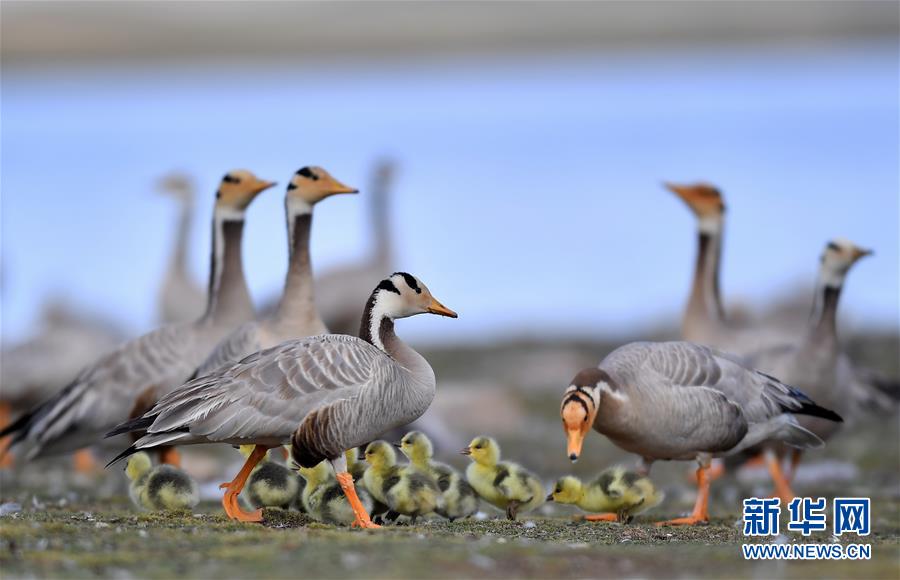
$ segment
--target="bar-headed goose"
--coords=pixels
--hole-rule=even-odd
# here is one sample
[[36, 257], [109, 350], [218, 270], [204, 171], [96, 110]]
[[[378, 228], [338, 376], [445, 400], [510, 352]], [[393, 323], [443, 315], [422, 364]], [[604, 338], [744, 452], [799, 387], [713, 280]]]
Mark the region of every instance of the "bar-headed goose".
[[276, 310], [261, 321], [248, 322], [237, 329], [218, 345], [197, 370], [196, 377], [204, 376], [225, 364], [239, 361], [246, 356], [290, 339], [328, 333], [315, 306], [310, 255], [310, 242], [313, 208], [317, 203], [332, 195], [355, 193], [359, 191], [341, 183], [320, 167], [303, 167], [295, 173], [288, 185], [285, 200], [285, 208], [288, 236], [288, 249], [289, 263], [282, 297]]
[[146, 429], [146, 434], [118, 457], [164, 445], [183, 445], [204, 443], [253, 444], [257, 446], [237, 476], [227, 484], [223, 505], [230, 518], [246, 521], [261, 521], [261, 512], [244, 513], [236, 499], [254, 466], [262, 459], [268, 449], [291, 442], [294, 461], [302, 467], [313, 467], [324, 459], [330, 461], [356, 515], [355, 526], [374, 527], [356, 495], [352, 476], [347, 469], [345, 451], [373, 440], [387, 430], [413, 421], [425, 412], [435, 396], [435, 376], [428, 362], [394, 334], [394, 319], [425, 313], [456, 317], [455, 313], [439, 303], [416, 277], [406, 273], [396, 273], [379, 283], [367, 301], [358, 338], [342, 335], [321, 335], [288, 341], [187, 383], [162, 399], [146, 415], [122, 425], [109, 434]]
[[[253, 318], [253, 308], [244, 276], [241, 248], [245, 211], [256, 196], [275, 183], [259, 179], [247, 170], [234, 170], [225, 175], [216, 196], [212, 232], [212, 256], [207, 311], [195, 322], [167, 325], [123, 344], [80, 372], [72, 382], [52, 398], [39, 405], [0, 434], [14, 433], [13, 444], [24, 443], [29, 447], [26, 458], [69, 452], [97, 442], [103, 434], [130, 417], [138, 416], [151, 407], [157, 399], [185, 381], [214, 346], [237, 326]], [[169, 462], [177, 462], [177, 456], [173, 454], [164, 459]]]
[[[785, 381], [802, 389], [821, 404], [838, 412], [844, 416], [852, 416], [872, 406], [892, 410], [895, 404], [887, 395], [876, 388], [863, 383], [848, 356], [841, 350], [837, 333], [837, 307], [847, 273], [858, 260], [873, 253], [844, 239], [836, 239], [827, 244], [821, 258], [813, 311], [807, 330], [799, 341], [771, 347], [750, 356], [748, 362], [757, 368], [780, 377]], [[830, 438], [839, 428], [839, 424], [816, 417], [801, 417], [800, 424], [823, 440]], [[788, 501], [793, 495], [780, 471], [779, 462], [769, 453], [767, 459], [779, 496]], [[802, 450], [793, 449], [793, 468], [799, 463]]]
[[165, 324], [191, 321], [203, 314], [206, 301], [205, 292], [189, 271], [189, 249], [193, 220], [195, 213], [195, 191], [193, 182], [188, 175], [176, 172], [165, 176], [158, 183], [159, 188], [163, 193], [172, 197], [178, 205], [178, 213], [174, 238], [169, 261], [158, 295], [158, 307], [160, 322]]
[[682, 339], [692, 342], [703, 344], [741, 355], [758, 350], [765, 345], [783, 341], [786, 335], [778, 329], [763, 326], [750, 328], [736, 324], [726, 316], [720, 293], [720, 275], [725, 216], [725, 204], [721, 191], [713, 185], [703, 182], [687, 185], [668, 183], [663, 184], [684, 202], [697, 218], [698, 246], [691, 290], [682, 323]]
[[584, 369], [577, 374], [565, 392], [561, 408], [561, 417], [568, 441], [567, 453], [573, 462], [580, 456], [584, 438], [591, 428], [606, 436], [617, 446], [642, 457], [642, 471], [646, 473], [654, 460], [698, 460], [698, 498], [691, 516], [662, 523], [677, 524], [694, 524], [708, 521], [709, 464], [711, 457], [732, 454], [764, 441], [780, 441], [794, 447], [807, 448], [822, 445], [822, 440], [799, 425], [793, 414], [809, 415], [840, 422], [839, 415], [816, 404], [800, 391], [741, 363], [737, 357], [687, 342], [639, 343], [626, 344], [612, 352], [595, 368]]

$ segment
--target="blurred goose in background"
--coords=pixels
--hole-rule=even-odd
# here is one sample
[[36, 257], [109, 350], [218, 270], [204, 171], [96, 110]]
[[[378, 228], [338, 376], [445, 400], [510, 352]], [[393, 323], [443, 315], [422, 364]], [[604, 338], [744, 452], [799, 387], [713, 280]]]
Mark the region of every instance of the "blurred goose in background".
[[287, 341], [185, 384], [163, 398], [143, 416], [120, 426], [109, 434], [146, 430], [146, 434], [115, 459], [158, 446], [208, 443], [253, 444], [257, 445], [234, 480], [224, 485], [223, 507], [230, 518], [246, 521], [261, 521], [261, 511], [244, 512], [236, 500], [254, 466], [265, 456], [267, 449], [291, 442], [293, 459], [300, 467], [313, 467], [323, 460], [329, 460], [356, 515], [355, 526], [375, 527], [355, 493], [352, 475], [347, 470], [345, 451], [376, 439], [383, 432], [416, 419], [427, 410], [435, 394], [435, 375], [427, 361], [394, 334], [394, 320], [422, 313], [429, 313], [456, 318], [456, 314], [439, 303], [416, 277], [406, 273], [396, 273], [377, 284], [366, 303], [358, 338], [342, 335], [322, 335]]
[[[849, 358], [841, 349], [837, 332], [837, 308], [847, 273], [858, 260], [873, 253], [844, 239], [835, 239], [826, 245], [821, 259], [813, 310], [807, 330], [798, 341], [768, 348], [748, 357], [749, 364], [800, 388], [819, 403], [847, 417], [859, 416], [861, 410], [874, 408], [890, 411], [896, 408], [896, 401], [877, 389], [861, 382]], [[801, 417], [798, 423], [823, 440], [827, 440], [839, 430], [840, 424], [817, 417]], [[785, 504], [792, 498], [793, 494], [781, 472], [779, 462], [770, 454], [767, 458], [776, 486], [776, 491]], [[793, 449], [793, 472], [802, 456], [802, 449]]]
[[314, 205], [331, 195], [355, 193], [359, 191], [340, 183], [321, 167], [303, 167], [295, 173], [288, 185], [285, 197], [285, 209], [288, 237], [288, 267], [282, 297], [275, 311], [258, 322], [254, 321], [242, 325], [221, 342], [197, 369], [196, 376], [201, 377], [228, 363], [236, 362], [253, 353], [276, 345], [290, 339], [322, 334], [326, 334], [328, 330], [323, 323], [316, 308], [314, 295], [310, 253], [310, 242]]
[[500, 461], [501, 453], [498, 443], [492, 437], [480, 436], [473, 439], [461, 453], [470, 457], [472, 461], [466, 471], [466, 479], [482, 499], [504, 511], [509, 520], [516, 520], [518, 514], [532, 511], [544, 503], [545, 499], [544, 489], [539, 479], [519, 464], [507, 461]]
[[136, 507], [146, 510], [162, 510], [166, 511], [191, 509], [199, 503], [199, 492], [197, 484], [185, 472], [169, 465], [163, 465], [153, 468], [149, 455], [145, 453], [139, 453], [130, 457], [126, 467], [126, 475], [130, 481], [129, 490], [129, 496]]
[[697, 460], [698, 497], [691, 516], [668, 521], [660, 524], [694, 524], [708, 522], [709, 466], [711, 457], [736, 453], [765, 441], [779, 441], [799, 449], [822, 446], [822, 440], [799, 425], [793, 414], [814, 416], [833, 421], [842, 421], [839, 415], [818, 405], [798, 390], [743, 364], [738, 357], [688, 342], [638, 342], [625, 345], [613, 351], [595, 368], [584, 369], [577, 374], [563, 396], [561, 414], [568, 441], [567, 454], [573, 462], [579, 458], [585, 436], [591, 428], [606, 436], [617, 446], [641, 457], [640, 471], [645, 475], [655, 460]]
[[171, 254], [158, 296], [159, 321], [163, 324], [178, 323], [195, 320], [204, 313], [206, 301], [206, 293], [189, 271], [189, 249], [193, 222], [195, 214], [195, 189], [191, 178], [185, 174], [175, 172], [163, 177], [158, 184], [163, 193], [172, 197], [178, 205], [178, 214]]
[[[247, 170], [235, 170], [225, 175], [216, 196], [212, 232], [212, 255], [207, 312], [195, 322], [167, 325], [121, 345], [80, 372], [74, 380], [56, 395], [33, 409], [2, 432], [0, 436], [14, 434], [12, 445], [25, 444], [27, 459], [73, 451], [95, 443], [108, 431], [130, 417], [138, 416], [151, 407], [157, 399], [182, 383], [220, 340], [240, 324], [253, 318], [253, 308], [244, 275], [241, 248], [245, 211], [256, 196], [275, 183], [259, 179]], [[163, 461], [177, 463], [177, 455], [166, 453]]]
[[665, 187], [677, 195], [691, 210], [697, 219], [698, 241], [697, 255], [690, 294], [682, 322], [682, 338], [687, 341], [714, 347], [731, 353], [742, 354], [755, 351], [766, 345], [783, 341], [786, 335], [783, 330], [769, 327], [744, 328], [735, 324], [727, 318], [722, 302], [720, 291], [720, 275], [724, 228], [725, 203], [720, 190], [711, 184], [699, 183], [688, 185], [665, 183]]
[[587, 521], [615, 521], [621, 523], [629, 523], [634, 516], [658, 505], [665, 495], [658, 491], [649, 478], [618, 466], [603, 471], [593, 482], [585, 483], [573, 476], [566, 476], [559, 479], [546, 499], [561, 504], [573, 504], [590, 514], [582, 518]]
[[358, 330], [358, 324], [367, 295], [367, 291], [383, 277], [385, 272], [392, 271], [395, 260], [390, 223], [390, 195], [396, 171], [395, 164], [389, 160], [381, 160], [375, 164], [370, 188], [367, 193], [372, 231], [372, 240], [367, 246], [373, 252], [357, 264], [343, 266], [326, 272], [316, 279], [316, 293], [318, 297], [318, 307], [326, 326], [337, 334], [355, 335]]

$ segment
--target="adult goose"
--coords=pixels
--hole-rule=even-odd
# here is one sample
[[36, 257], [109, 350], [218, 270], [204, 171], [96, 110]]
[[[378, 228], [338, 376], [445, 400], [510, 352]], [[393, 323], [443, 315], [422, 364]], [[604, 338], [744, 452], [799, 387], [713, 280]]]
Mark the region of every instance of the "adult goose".
[[712, 457], [735, 453], [764, 441], [780, 441], [794, 447], [807, 448], [823, 445], [821, 439], [799, 425], [793, 414], [803, 414], [841, 422], [841, 416], [819, 406], [798, 390], [745, 365], [736, 357], [690, 342], [637, 342], [620, 347], [611, 353], [595, 368], [584, 369], [577, 374], [565, 392], [561, 408], [561, 415], [568, 442], [567, 453], [572, 461], [579, 459], [584, 438], [591, 428], [606, 436], [617, 446], [642, 458], [640, 468], [645, 475], [655, 460], [697, 460], [698, 497], [691, 516], [668, 521], [660, 524], [696, 524], [708, 521], [709, 464]]
[[196, 376], [204, 376], [226, 364], [236, 362], [253, 353], [276, 345], [289, 339], [328, 333], [327, 329], [321, 319], [315, 305], [309, 246], [314, 205], [331, 195], [355, 193], [359, 191], [339, 182], [323, 169], [318, 167], [304, 167], [295, 173], [288, 185], [285, 200], [285, 211], [287, 224], [289, 263], [282, 297], [275, 311], [261, 320], [245, 323], [219, 343], [197, 370]]
[[682, 321], [682, 339], [718, 348], [731, 353], [744, 354], [758, 350], [765, 345], [781, 342], [786, 336], [777, 329], [766, 327], [747, 328], [734, 323], [726, 316], [720, 293], [720, 275], [725, 216], [725, 204], [721, 191], [712, 184], [702, 183], [684, 184], [664, 183], [665, 187], [677, 195], [694, 214], [697, 220], [698, 247], [690, 294]]
[[425, 412], [435, 396], [435, 376], [428, 362], [394, 334], [394, 320], [426, 312], [455, 318], [457, 314], [440, 304], [417, 278], [407, 273], [396, 273], [379, 283], [366, 302], [358, 338], [344, 335], [323, 335], [292, 340], [249, 356], [235, 364], [189, 382], [163, 398], [143, 416], [118, 427], [110, 435], [144, 429], [147, 433], [115, 459], [120, 459], [138, 451], [166, 445], [184, 445], [205, 443], [252, 444], [256, 446], [236, 478], [221, 486], [226, 489], [222, 505], [230, 518], [245, 521], [261, 521], [261, 511], [244, 512], [236, 500], [254, 466], [264, 457], [268, 449], [291, 442], [294, 462], [303, 467], [313, 467], [324, 459], [329, 461], [356, 515], [355, 526], [374, 527], [354, 490], [352, 475], [348, 473], [344, 451], [371, 441], [387, 430], [413, 421]]
[[163, 193], [172, 197], [178, 205], [178, 213], [175, 232], [170, 259], [159, 290], [158, 307], [160, 322], [164, 324], [192, 321], [203, 314], [206, 301], [205, 293], [189, 271], [189, 250], [192, 225], [195, 212], [195, 194], [194, 185], [189, 176], [181, 173], [171, 173], [161, 179], [158, 185]]
[[[778, 376], [787, 382], [802, 389], [817, 401], [845, 416], [853, 416], [869, 410], [892, 410], [896, 404], [887, 394], [864, 382], [848, 357], [841, 349], [837, 333], [837, 308], [847, 273], [858, 260], [871, 254], [870, 250], [859, 247], [846, 239], [837, 239], [827, 243], [821, 258], [813, 310], [808, 328], [799, 341], [770, 347], [747, 358], [750, 365]], [[839, 424], [816, 417], [801, 417], [800, 424], [823, 440], [827, 440], [838, 431]], [[769, 454], [768, 459], [778, 495], [787, 502], [793, 495], [786, 478], [782, 476], [779, 463]], [[791, 474], [795, 473], [802, 454], [802, 449], [793, 449]]]
[[[131, 417], [140, 415], [154, 404], [158, 398], [184, 382], [214, 346], [237, 326], [253, 318], [253, 309], [244, 275], [241, 251], [241, 242], [246, 208], [259, 193], [275, 184], [244, 170], [234, 170], [225, 175], [216, 196], [212, 232], [212, 256], [207, 310], [197, 321], [167, 325], [123, 344], [81, 371], [69, 385], [1, 432], [0, 437], [14, 433], [12, 445], [23, 443], [29, 446], [25, 458], [69, 452], [93, 444], [112, 428]], [[177, 463], [177, 454], [165, 455], [164, 461]]]

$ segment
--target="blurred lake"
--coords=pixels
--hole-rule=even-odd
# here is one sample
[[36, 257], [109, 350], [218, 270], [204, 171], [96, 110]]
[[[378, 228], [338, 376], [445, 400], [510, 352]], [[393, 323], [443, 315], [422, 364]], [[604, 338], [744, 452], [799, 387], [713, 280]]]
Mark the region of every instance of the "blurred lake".
[[[210, 65], [186, 60], [182, 65], [4, 67], [2, 83], [2, 329], [4, 342], [27, 335], [41, 302], [55, 294], [119, 320], [136, 334], [154, 326], [156, 289], [168, 255], [176, 208], [153, 192], [156, 177], [176, 167], [198, 176], [201, 215], [194, 232], [193, 271], [204, 281], [208, 263], [210, 209], [217, 182], [228, 168], [245, 167], [284, 185], [296, 168], [319, 163], [344, 182], [363, 188], [361, 196], [331, 199], [317, 207], [312, 245], [317, 272], [366, 254], [369, 235], [365, 189], [373, 160], [388, 155], [400, 163], [392, 213], [400, 267], [421, 277], [440, 300], [461, 314], [457, 322], [422, 317], [403, 323], [402, 336], [426, 342], [482, 340], [511, 335], [632, 335], [678, 321], [688, 290], [695, 250], [694, 218], [659, 182], [705, 179], [721, 186], [729, 203], [722, 290], [726, 299], [762, 308], [775, 294], [814, 280], [820, 251], [828, 238], [842, 235], [877, 251], [850, 274], [842, 308], [852, 326], [896, 330], [898, 322], [898, 214], [898, 51], [894, 41], [834, 42], [827, 44], [691, 48], [401, 60], [335, 60], [297, 66], [288, 60]], [[250, 209], [244, 250], [250, 287], [257, 301], [279, 293], [286, 265], [281, 186], [261, 196]]]

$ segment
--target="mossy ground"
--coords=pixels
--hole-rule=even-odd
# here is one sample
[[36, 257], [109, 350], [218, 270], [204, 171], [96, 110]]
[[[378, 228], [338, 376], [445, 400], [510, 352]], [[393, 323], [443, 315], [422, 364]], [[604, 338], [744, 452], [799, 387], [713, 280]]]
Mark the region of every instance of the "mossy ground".
[[[414, 526], [391, 526], [375, 531], [359, 531], [313, 523], [297, 512], [266, 511], [264, 525], [229, 523], [214, 504], [204, 504], [194, 513], [137, 514], [123, 501], [28, 508], [0, 519], [0, 567], [5, 577], [283, 578], [373, 577], [378, 578], [538, 577], [828, 577], [897, 578], [900, 564], [900, 501], [877, 501], [874, 510], [874, 533], [863, 541], [873, 545], [872, 561], [756, 563], [743, 560], [739, 548], [744, 541], [736, 514], [713, 520], [708, 526], [684, 528], [654, 527], [649, 519], [628, 526], [579, 522], [570, 517], [526, 517], [516, 522], [495, 519], [455, 522], [433, 521]], [[833, 538], [823, 534], [804, 541], [831, 542]], [[841, 542], [858, 541], [853, 535], [842, 537]], [[786, 541], [803, 541], [799, 535]]]

